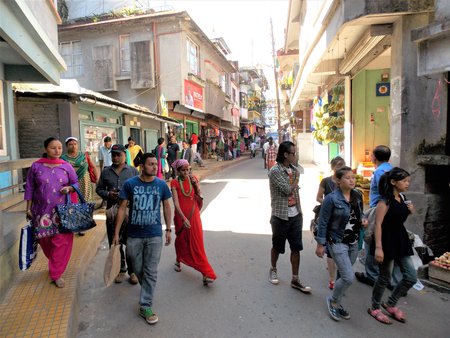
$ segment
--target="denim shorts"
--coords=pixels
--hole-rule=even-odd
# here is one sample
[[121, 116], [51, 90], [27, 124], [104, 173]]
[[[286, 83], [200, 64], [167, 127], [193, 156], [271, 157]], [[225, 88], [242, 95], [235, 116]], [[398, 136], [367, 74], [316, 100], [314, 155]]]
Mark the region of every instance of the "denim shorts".
[[277, 252], [281, 254], [285, 254], [285, 243], [287, 239], [290, 246], [291, 251], [295, 252], [303, 250], [302, 237], [302, 215], [300, 212], [297, 216], [291, 217], [286, 221], [279, 218], [275, 216], [272, 216], [270, 221], [272, 228], [272, 243], [273, 249]]

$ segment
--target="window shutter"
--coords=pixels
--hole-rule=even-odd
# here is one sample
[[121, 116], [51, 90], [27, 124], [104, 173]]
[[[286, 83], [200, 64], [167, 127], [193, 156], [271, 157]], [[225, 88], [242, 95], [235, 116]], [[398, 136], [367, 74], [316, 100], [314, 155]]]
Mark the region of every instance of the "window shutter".
[[154, 80], [153, 77], [152, 46], [151, 41], [139, 41], [130, 43], [131, 76], [131, 88], [134, 89], [150, 88], [153, 87]]
[[93, 61], [94, 65], [93, 70], [93, 74], [96, 90], [102, 91], [111, 90], [116, 90], [115, 82], [113, 74], [113, 49], [111, 44], [106, 46], [98, 46], [93, 48]]

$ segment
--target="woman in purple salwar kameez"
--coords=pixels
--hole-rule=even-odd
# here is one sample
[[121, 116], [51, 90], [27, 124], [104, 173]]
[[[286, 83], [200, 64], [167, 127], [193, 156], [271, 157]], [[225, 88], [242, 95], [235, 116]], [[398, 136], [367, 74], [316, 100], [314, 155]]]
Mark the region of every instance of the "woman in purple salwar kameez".
[[[25, 199], [27, 203], [26, 217], [31, 219], [35, 230], [35, 236], [49, 262], [49, 271], [50, 277], [57, 287], [61, 288], [65, 286], [65, 282], [61, 277], [65, 270], [69, 261], [71, 255], [73, 242], [73, 233], [59, 233], [58, 228], [60, 221], [56, 211], [56, 206], [65, 203], [66, 194], [74, 193], [73, 185], [77, 185], [78, 179], [73, 167], [65, 161], [60, 159], [62, 152], [62, 143], [57, 139], [52, 137], [44, 141], [45, 152], [42, 158], [33, 163], [28, 173], [25, 191]], [[76, 194], [71, 194], [71, 200], [76, 202]]]

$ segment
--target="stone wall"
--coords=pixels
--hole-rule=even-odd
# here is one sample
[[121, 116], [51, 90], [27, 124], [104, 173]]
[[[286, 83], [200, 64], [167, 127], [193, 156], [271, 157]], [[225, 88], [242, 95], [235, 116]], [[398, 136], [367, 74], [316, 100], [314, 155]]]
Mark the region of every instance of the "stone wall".
[[52, 136], [59, 137], [60, 135], [59, 119], [58, 104], [60, 100], [51, 99], [51, 103], [46, 99], [18, 97], [15, 102], [16, 104], [16, 112], [18, 136], [19, 150], [20, 158], [25, 158], [40, 157], [43, 151], [43, 143], [45, 139]]

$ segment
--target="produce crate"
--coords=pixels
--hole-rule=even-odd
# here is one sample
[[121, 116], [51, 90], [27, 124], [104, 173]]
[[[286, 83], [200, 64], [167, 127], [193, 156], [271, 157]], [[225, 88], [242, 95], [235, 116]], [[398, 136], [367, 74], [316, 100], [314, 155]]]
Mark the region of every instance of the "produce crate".
[[429, 263], [429, 277], [432, 278], [448, 283], [450, 286], [450, 271], [448, 268], [440, 267], [442, 266], [437, 266], [434, 261]]

